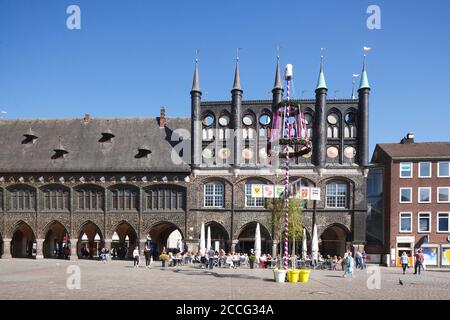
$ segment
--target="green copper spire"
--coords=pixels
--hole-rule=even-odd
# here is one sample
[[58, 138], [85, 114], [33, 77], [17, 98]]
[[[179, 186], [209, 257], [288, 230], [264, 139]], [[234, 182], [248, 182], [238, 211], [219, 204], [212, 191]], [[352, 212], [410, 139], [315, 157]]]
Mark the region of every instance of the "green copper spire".
[[321, 59], [320, 72], [317, 84], [316, 90], [322, 89], [326, 89], [328, 90], [326, 83], [326, 82], [323, 70], [323, 56], [322, 54]]
[[370, 89], [369, 81], [368, 78], [365, 64], [365, 60], [366, 56], [364, 54], [363, 70], [361, 76], [361, 80], [359, 90], [364, 89]]

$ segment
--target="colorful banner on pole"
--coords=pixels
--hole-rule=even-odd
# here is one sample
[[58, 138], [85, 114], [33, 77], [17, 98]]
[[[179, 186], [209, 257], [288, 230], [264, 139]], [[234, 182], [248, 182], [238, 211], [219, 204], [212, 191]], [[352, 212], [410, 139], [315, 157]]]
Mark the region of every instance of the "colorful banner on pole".
[[[285, 187], [282, 185], [272, 185], [253, 184], [251, 187], [251, 194], [252, 198], [280, 198], [284, 196]], [[295, 193], [295, 197], [305, 200], [310, 200], [321, 201], [321, 189], [316, 187], [300, 187], [299, 192]]]
[[284, 186], [280, 185], [276, 185], [275, 188], [275, 197], [278, 198], [282, 197], [284, 193], [284, 188], [285, 190]]

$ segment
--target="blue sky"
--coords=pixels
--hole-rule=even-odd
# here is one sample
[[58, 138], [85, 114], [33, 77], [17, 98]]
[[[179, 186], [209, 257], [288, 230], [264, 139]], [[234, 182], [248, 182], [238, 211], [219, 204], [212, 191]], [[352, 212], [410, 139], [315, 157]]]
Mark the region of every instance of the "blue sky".
[[[326, 47], [325, 70], [330, 97], [350, 98], [352, 73], [361, 71], [363, 45], [371, 47], [367, 63], [372, 92], [370, 111], [370, 147], [379, 142], [398, 142], [408, 130], [415, 132], [417, 141], [438, 141], [449, 140], [448, 120], [450, 116], [450, 55], [450, 4], [449, 0], [417, 1], [346, 0], [300, 1], [221, 1], [211, 0], [171, 1], [126, 0], [0, 0], [0, 109], [7, 112], [5, 118], [45, 118], [80, 117], [89, 112], [93, 117], [156, 116], [161, 105], [166, 106], [168, 116], [190, 116], [190, 93], [196, 48], [200, 49], [200, 77], [204, 100], [228, 100], [232, 86], [236, 47], [242, 47], [240, 63], [244, 99], [268, 99], [273, 85], [277, 44], [281, 46], [281, 64], [293, 63], [295, 75], [295, 95], [313, 99], [318, 74], [320, 47]], [[81, 7], [81, 30], [67, 30], [66, 25], [66, 9], [71, 3]], [[382, 30], [369, 30], [366, 26], [367, 8], [371, 3], [381, 7]]]

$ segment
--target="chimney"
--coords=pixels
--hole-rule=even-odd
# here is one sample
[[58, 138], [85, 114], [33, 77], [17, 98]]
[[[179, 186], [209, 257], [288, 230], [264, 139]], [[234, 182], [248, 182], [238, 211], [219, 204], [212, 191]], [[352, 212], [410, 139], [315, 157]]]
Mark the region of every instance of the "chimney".
[[413, 144], [414, 142], [414, 133], [410, 132], [408, 133], [407, 133], [405, 137], [402, 139], [400, 143], [403, 144]]
[[91, 119], [90, 114], [85, 114], [83, 120], [85, 124], [89, 123]]
[[165, 106], [161, 106], [160, 110], [159, 125], [160, 128], [164, 128], [166, 125]]

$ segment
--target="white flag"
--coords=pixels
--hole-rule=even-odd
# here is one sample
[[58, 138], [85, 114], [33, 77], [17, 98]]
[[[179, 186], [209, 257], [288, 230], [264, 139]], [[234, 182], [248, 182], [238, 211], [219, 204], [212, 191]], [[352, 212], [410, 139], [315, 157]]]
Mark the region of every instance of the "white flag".
[[364, 46], [363, 49], [365, 52], [369, 51], [372, 49], [369, 47]]

